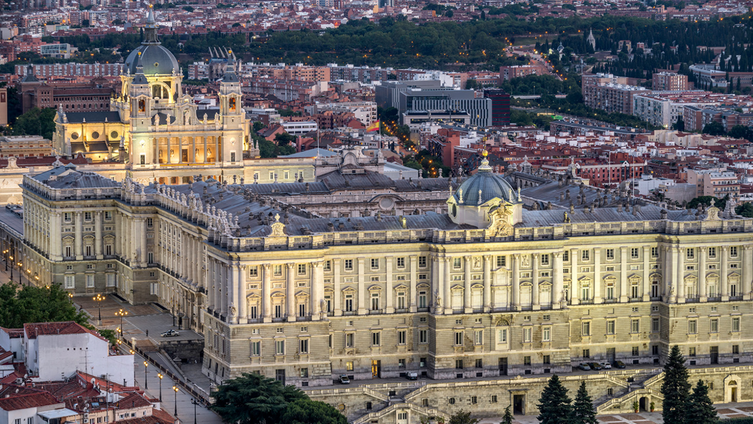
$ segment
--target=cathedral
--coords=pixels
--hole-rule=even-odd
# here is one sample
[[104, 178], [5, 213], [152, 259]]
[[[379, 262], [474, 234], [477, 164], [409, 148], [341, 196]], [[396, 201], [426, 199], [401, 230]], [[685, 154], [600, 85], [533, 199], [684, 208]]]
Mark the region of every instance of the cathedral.
[[82, 155], [94, 163], [112, 162], [123, 164], [127, 173], [136, 181], [169, 184], [189, 183], [197, 175], [219, 179], [244, 177], [244, 153], [249, 157], [258, 157], [258, 151], [250, 142], [250, 124], [242, 107], [242, 96], [240, 82], [235, 72], [236, 64], [233, 55], [229, 60], [220, 86], [218, 107], [204, 109], [193, 103], [191, 98], [181, 91], [182, 72], [174, 55], [159, 42], [153, 11], [150, 7], [142, 44], [128, 56], [125, 63], [126, 71], [122, 77], [122, 89], [119, 97], [111, 99], [110, 110], [106, 112], [67, 112], [60, 107], [55, 118], [56, 128], [53, 138], [53, 150], [60, 156]]

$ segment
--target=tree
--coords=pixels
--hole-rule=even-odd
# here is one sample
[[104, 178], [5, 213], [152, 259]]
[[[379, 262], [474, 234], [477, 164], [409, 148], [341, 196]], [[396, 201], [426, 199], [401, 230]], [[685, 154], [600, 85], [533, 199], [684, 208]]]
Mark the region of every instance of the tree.
[[678, 117], [677, 121], [672, 125], [672, 129], [679, 131], [684, 131], [685, 127], [684, 119], [682, 117]]
[[461, 410], [450, 417], [448, 424], [476, 424], [481, 420], [472, 418], [470, 412], [466, 412]]
[[597, 424], [596, 413], [592, 400], [586, 388], [585, 381], [582, 381], [575, 398], [573, 406], [572, 424]]
[[189, 6], [184, 6], [183, 9], [184, 10], [190, 13], [194, 11], [195, 9], [193, 7]]
[[569, 423], [569, 419], [572, 414], [572, 410], [571, 401], [567, 394], [568, 390], [562, 385], [558, 376], [555, 373], [550, 379], [540, 398], [538, 407], [540, 412], [537, 418], [541, 424], [564, 424]]
[[741, 205], [739, 205], [734, 209], [737, 214], [747, 218], [753, 218], [753, 204], [749, 203], [745, 203]]
[[301, 400], [309, 399], [302, 391], [292, 386], [284, 385], [280, 382], [257, 374], [244, 373], [239, 377], [228, 380], [218, 387], [216, 392], [212, 395], [215, 401], [211, 408], [220, 415], [224, 422], [246, 424], [266, 424], [279, 423], [288, 408], [288, 404]]
[[336, 409], [330, 405], [323, 402], [315, 401], [308, 399], [300, 399], [288, 404], [282, 416], [280, 423], [285, 424], [347, 424], [347, 419]]
[[703, 205], [707, 207], [711, 206], [712, 199], [714, 202], [714, 206], [718, 208], [723, 210], [726, 206], [726, 202], [728, 201], [728, 196], [723, 197], [725, 198], [720, 199], [713, 196], [700, 196], [693, 199], [687, 203], [686, 208], [689, 209], [696, 209], [699, 205]]
[[734, 125], [729, 131], [727, 135], [734, 138], [743, 139], [753, 138], [753, 137], [750, 137], [750, 132], [747, 126], [741, 125]]
[[661, 392], [664, 397], [662, 406], [663, 408], [662, 415], [664, 423], [671, 424], [686, 424], [686, 419], [685, 411], [690, 393], [690, 384], [688, 381], [688, 371], [684, 364], [685, 359], [681, 353], [679, 346], [675, 345], [672, 348], [664, 367], [664, 379], [661, 388]]
[[263, 123], [259, 121], [255, 121], [253, 124], [253, 131], [255, 132], [257, 132], [266, 126]]
[[52, 135], [55, 130], [54, 118], [56, 111], [51, 108], [40, 109], [35, 107], [18, 117], [13, 125], [13, 135], [40, 135], [48, 140], [52, 140]]
[[685, 409], [686, 411], [686, 422], [696, 424], [717, 424], [719, 420], [716, 410], [708, 395], [708, 386], [704, 384], [703, 380], [699, 380], [697, 384], [693, 389]]
[[513, 424], [513, 417], [510, 408], [510, 406], [507, 406], [501, 422], [500, 424]]
[[0, 286], [0, 327], [13, 328], [19, 328], [28, 323], [73, 321], [88, 327], [88, 318], [85, 312], [77, 310], [67, 293], [61, 289], [60, 285], [54, 284], [48, 287], [40, 287], [26, 286], [22, 288], [16, 284], [11, 282]]
[[296, 140], [296, 137], [287, 133], [280, 133], [275, 136], [275, 142], [280, 146], [286, 146], [289, 144], [294, 144]]
[[723, 125], [719, 122], [714, 121], [714, 122], [709, 123], [704, 126], [702, 131], [704, 134], [717, 135], [724, 135], [725, 133]]

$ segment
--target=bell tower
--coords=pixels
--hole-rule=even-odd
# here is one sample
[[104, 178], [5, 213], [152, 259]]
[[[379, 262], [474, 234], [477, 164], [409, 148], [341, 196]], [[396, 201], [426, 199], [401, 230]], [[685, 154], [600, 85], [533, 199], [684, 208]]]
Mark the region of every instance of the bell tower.
[[248, 141], [248, 137], [245, 116], [242, 106], [242, 93], [239, 79], [236, 73], [236, 64], [234, 54], [230, 51], [230, 55], [222, 81], [220, 83], [219, 95], [223, 134], [222, 138], [223, 162], [228, 162], [242, 164], [243, 152], [246, 148]]

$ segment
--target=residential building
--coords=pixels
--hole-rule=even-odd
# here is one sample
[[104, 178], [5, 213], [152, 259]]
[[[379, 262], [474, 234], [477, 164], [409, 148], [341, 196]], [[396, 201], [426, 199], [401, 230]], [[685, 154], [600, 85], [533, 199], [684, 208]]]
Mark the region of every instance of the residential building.
[[632, 85], [626, 85], [627, 78], [623, 77], [616, 77], [610, 74], [584, 74], [582, 77], [582, 92], [586, 106], [612, 113], [618, 113], [631, 114], [633, 109], [633, 99], [635, 95], [649, 92], [646, 88]]
[[668, 72], [657, 72], [652, 75], [652, 90], [669, 91], [688, 90], [688, 79], [686, 75]]

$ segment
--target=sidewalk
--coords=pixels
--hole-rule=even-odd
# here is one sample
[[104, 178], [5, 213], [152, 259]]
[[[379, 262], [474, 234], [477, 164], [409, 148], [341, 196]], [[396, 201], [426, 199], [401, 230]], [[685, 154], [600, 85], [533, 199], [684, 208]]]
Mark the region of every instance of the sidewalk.
[[[597, 416], [599, 423], [610, 424], [663, 424], [661, 412], [643, 412], [641, 413], [617, 414], [601, 415]], [[730, 404], [719, 404], [715, 406], [719, 415], [720, 419], [725, 419], [749, 417], [753, 416], [753, 402], [741, 402]], [[515, 416], [513, 422], [517, 424], [539, 424], [535, 415], [527, 415], [525, 416]], [[502, 416], [499, 417], [482, 419], [478, 424], [497, 424], [501, 422]]]
[[[177, 416], [183, 424], [187, 424], [195, 422], [205, 424], [221, 424], [222, 420], [217, 414], [200, 404], [195, 407], [196, 417], [194, 417], [194, 405], [191, 404], [192, 397], [181, 389], [176, 394], [172, 387], [176, 384], [169, 376], [164, 376], [161, 383], [162, 389], [162, 398], [161, 409], [171, 414], [175, 414], [176, 402], [177, 398]], [[144, 357], [138, 354], [134, 354], [134, 371], [136, 384], [153, 397], [159, 399], [160, 395], [160, 380], [157, 375], [157, 370], [152, 366], [147, 367], [147, 376], [148, 390], [144, 388]]]

